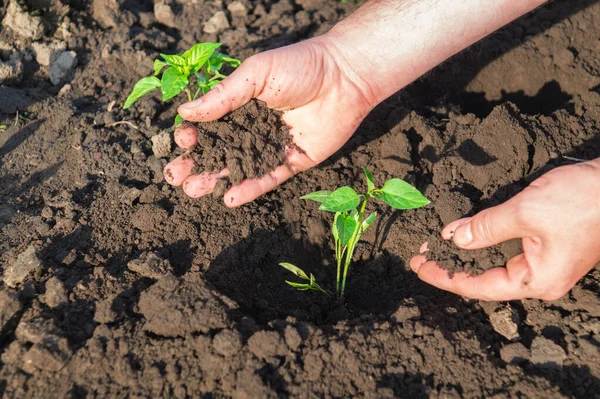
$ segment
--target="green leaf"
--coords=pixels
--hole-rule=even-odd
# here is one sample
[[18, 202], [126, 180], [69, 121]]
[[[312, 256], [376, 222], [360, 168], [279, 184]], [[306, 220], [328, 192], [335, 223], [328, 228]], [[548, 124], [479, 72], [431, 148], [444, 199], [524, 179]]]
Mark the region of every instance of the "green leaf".
[[178, 54], [172, 55], [164, 54], [160, 54], [162, 58], [166, 61], [168, 65], [177, 66], [183, 67], [185, 64], [185, 60], [182, 56]]
[[375, 221], [377, 216], [377, 212], [374, 212], [362, 222], [361, 227], [361, 232], [363, 232], [367, 230], [374, 222]]
[[358, 225], [357, 221], [351, 216], [346, 216], [342, 215], [336, 219], [336, 227], [338, 231], [339, 237], [340, 243], [341, 241], [342, 246], [346, 246], [354, 233]]
[[330, 195], [332, 191], [326, 190], [320, 190], [322, 191], [318, 191], [304, 195], [304, 196], [300, 197], [300, 199], [311, 200], [320, 203], [324, 202]]
[[241, 61], [237, 59], [229, 57], [219, 52], [215, 52], [208, 60], [208, 68], [209, 72], [213, 72], [220, 71], [224, 63], [228, 63], [230, 65], [234, 68], [240, 67], [238, 66], [241, 65]]
[[184, 53], [183, 58], [191, 68], [192, 71], [198, 71], [210, 58], [213, 54], [217, 48], [221, 46], [221, 43], [216, 43], [207, 42], [201, 43], [195, 45]]
[[310, 279], [307, 275], [303, 270], [296, 266], [292, 264], [284, 262], [281, 263], [279, 263], [279, 267], [280, 266], [295, 274], [297, 276], [303, 279], [308, 280]]
[[311, 284], [302, 283], [298, 283], [286, 280], [285, 282], [291, 286], [300, 290], [308, 290], [312, 288], [310, 285]]
[[385, 183], [381, 190], [375, 197], [382, 200], [395, 209], [412, 209], [424, 206], [431, 202], [426, 198], [414, 187], [408, 183], [400, 179], [391, 179]]
[[212, 80], [214, 81], [209, 81], [206, 86], [208, 87], [208, 91], [211, 90], [221, 82], [220, 80]]
[[321, 210], [333, 212], [339, 212], [348, 211], [355, 208], [359, 205], [360, 201], [360, 196], [351, 188], [346, 186], [340, 188], [336, 190], [325, 200], [323, 202], [319, 208]]
[[174, 120], [174, 126], [177, 127], [183, 120], [184, 122], [184, 118], [182, 117], [178, 114], [177, 114]]
[[171, 65], [167, 63], [158, 59], [157, 58], [154, 62], [154, 76], [155, 76], [159, 75], [164, 67], [169, 65]]
[[216, 72], [220, 70], [224, 62], [223, 61], [222, 54], [216, 52], [209, 58], [208, 63], [208, 72]]
[[369, 193], [375, 189], [375, 187], [374, 180], [372, 175], [367, 169], [363, 167], [363, 171], [366, 177], [367, 182], [367, 186], [368, 190]]
[[230, 65], [234, 68], [236, 68], [240, 66], [241, 65], [241, 61], [238, 59], [230, 57], [224, 54], [218, 53], [219, 54], [219, 58], [224, 62], [229, 64]]
[[141, 97], [158, 88], [161, 87], [161, 81], [157, 78], [153, 76], [144, 78], [138, 81], [134, 87], [131, 94], [127, 98], [123, 107], [123, 109], [127, 109], [136, 101]]
[[163, 73], [161, 83], [161, 87], [163, 95], [162, 101], [167, 101], [167, 100], [176, 96], [182, 92], [183, 90], [189, 83], [187, 76], [181, 73], [175, 68], [170, 68]]
[[195, 71], [194, 74], [198, 80], [198, 84], [200, 85], [204, 85], [207, 83], [207, 79], [200, 73], [197, 71]]

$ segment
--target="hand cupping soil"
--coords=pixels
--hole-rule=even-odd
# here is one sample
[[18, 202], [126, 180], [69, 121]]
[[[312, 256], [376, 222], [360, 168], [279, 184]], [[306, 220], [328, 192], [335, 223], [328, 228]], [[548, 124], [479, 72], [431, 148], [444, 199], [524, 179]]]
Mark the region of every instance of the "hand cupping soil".
[[454, 244], [452, 240], [447, 241], [438, 236], [432, 236], [427, 243], [427, 247], [428, 251], [424, 253], [428, 260], [432, 260], [448, 272], [451, 277], [454, 273], [465, 272], [471, 276], [476, 276], [492, 268], [505, 266], [508, 261], [514, 256], [522, 252], [522, 247], [519, 240], [513, 240], [491, 247], [474, 250], [465, 250], [458, 247]]
[[268, 173], [285, 162], [285, 148], [291, 144], [291, 138], [287, 126], [281, 121], [281, 113], [269, 109], [265, 104], [252, 99], [249, 103], [216, 121], [197, 124], [198, 134], [198, 144], [191, 155], [196, 163], [193, 173], [216, 172], [226, 167], [230, 170], [229, 176], [220, 180], [217, 184], [213, 193], [214, 197], [221, 197], [230, 186], [238, 184], [247, 178], [257, 178]]

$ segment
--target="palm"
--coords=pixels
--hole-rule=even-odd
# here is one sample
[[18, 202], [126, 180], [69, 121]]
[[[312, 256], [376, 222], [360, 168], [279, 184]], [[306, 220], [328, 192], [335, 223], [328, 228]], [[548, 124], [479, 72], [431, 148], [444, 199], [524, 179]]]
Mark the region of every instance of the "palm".
[[[299, 172], [314, 166], [328, 158], [346, 142], [372, 107], [363, 89], [353, 82], [340, 66], [340, 61], [327, 51], [318, 39], [308, 41], [280, 49], [262, 53], [250, 58], [226, 80], [201, 99], [200, 104], [189, 104], [180, 108], [179, 112], [187, 121], [208, 121], [217, 119], [253, 98], [263, 101], [271, 108], [284, 111], [282, 118], [290, 130], [294, 144], [304, 151], [299, 151], [293, 148], [286, 151], [287, 165], [281, 166], [262, 178], [246, 180], [231, 189], [225, 194], [227, 206], [238, 206], [253, 200]], [[217, 179], [227, 173], [226, 169], [219, 174], [214, 172], [190, 177], [191, 169], [188, 164], [183, 168], [177, 161], [166, 166], [165, 175], [170, 184], [183, 183], [185, 192], [192, 197], [198, 197], [212, 192]], [[195, 135], [188, 126], [184, 132], [176, 131], [176, 137]], [[186, 176], [182, 181], [169, 179], [175, 170], [175, 176]], [[180, 173], [185, 167], [187, 172]]]

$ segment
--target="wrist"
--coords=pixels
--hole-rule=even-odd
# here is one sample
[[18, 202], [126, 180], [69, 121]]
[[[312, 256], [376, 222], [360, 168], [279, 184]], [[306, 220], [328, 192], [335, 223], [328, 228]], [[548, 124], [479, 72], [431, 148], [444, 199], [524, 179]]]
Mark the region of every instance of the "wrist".
[[375, 105], [415, 80], [448, 58], [520, 16], [543, 4], [547, 0], [499, 0], [491, 3], [483, 0], [464, 0], [454, 3], [449, 7], [446, 3], [435, 0], [422, 0], [407, 2], [384, 0], [371, 0], [324, 35], [322, 39], [341, 61], [347, 75], [362, 85], [369, 94], [371, 100]]

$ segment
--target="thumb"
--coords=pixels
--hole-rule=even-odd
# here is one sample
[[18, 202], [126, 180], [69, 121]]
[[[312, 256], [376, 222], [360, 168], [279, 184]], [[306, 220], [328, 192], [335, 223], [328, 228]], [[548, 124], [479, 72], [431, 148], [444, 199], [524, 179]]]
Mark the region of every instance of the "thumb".
[[465, 249], [476, 249], [491, 246], [515, 238], [519, 238], [525, 235], [522, 226], [517, 217], [517, 207], [518, 195], [512, 199], [502, 204], [482, 211], [471, 218], [463, 221], [455, 230], [453, 236], [454, 243], [458, 246]]
[[264, 72], [258, 66], [256, 55], [244, 61], [241, 66], [225, 79], [206, 94], [194, 101], [181, 105], [178, 109], [178, 113], [186, 120], [196, 122], [212, 121], [220, 118], [226, 114], [242, 106], [255, 97], [262, 91], [264, 84]]

